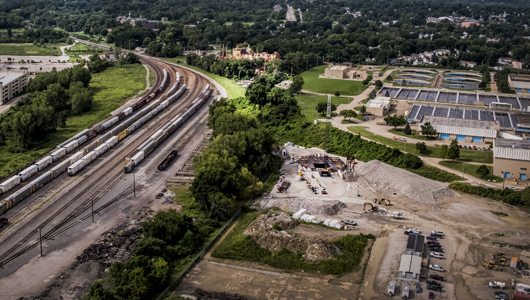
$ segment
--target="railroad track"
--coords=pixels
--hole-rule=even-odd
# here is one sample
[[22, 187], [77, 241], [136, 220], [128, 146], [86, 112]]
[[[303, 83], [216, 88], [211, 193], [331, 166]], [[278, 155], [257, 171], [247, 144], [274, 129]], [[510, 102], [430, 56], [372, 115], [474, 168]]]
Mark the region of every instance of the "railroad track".
[[[119, 167], [123, 164], [123, 159], [130, 149], [138, 146], [142, 140], [138, 138], [123, 148], [110, 160], [116, 162], [102, 174], [96, 171], [88, 176], [86, 180], [87, 182], [93, 179], [93, 182], [80, 192], [75, 193], [73, 188], [61, 196], [48, 206], [42, 209], [28, 221], [6, 236], [0, 245], [4, 245], [13, 240], [16, 244], [7, 251], [4, 252], [4, 256], [0, 257], [0, 266], [3, 266], [37, 246], [35, 243], [31, 243], [20, 249], [19, 248], [36, 234], [38, 228], [43, 228], [56, 218], [60, 217], [61, 213], [75, 204], [79, 205], [71, 212], [62, 218], [62, 220], [44, 235], [42, 238], [48, 240], [69, 229], [77, 224], [76, 220], [84, 220], [90, 216], [90, 214], [79, 219], [79, 217], [91, 207], [93, 199], [95, 204], [105, 195], [107, 191], [117, 184], [124, 176], [123, 168]], [[188, 87], [199, 86], [192, 91], [188, 90], [178, 101], [172, 111], [178, 111], [182, 108], [190, 104], [199, 94], [207, 81], [203, 78], [190, 71], [176, 67], [166, 63], [159, 63], [167, 69], [169, 74], [173, 74], [178, 70]], [[142, 136], [148, 136], [160, 128], [166, 122], [175, 115], [173, 114], [164, 114], [158, 117], [160, 120], [143, 132], [140, 132]], [[94, 212], [99, 212], [119, 200], [130, 194], [131, 186], [119, 195], [101, 206]], [[90, 190], [104, 179], [106, 179], [109, 174], [111, 177], [99, 190], [88, 197]], [[156, 165], [154, 163], [149, 167], [148, 172]], [[17, 242], [13, 239], [17, 237], [21, 238]], [[172, 148], [178, 144], [178, 141], [172, 145]], [[193, 136], [196, 129], [188, 136]], [[78, 200], [83, 197], [86, 200]], [[52, 209], [56, 209], [55, 213]]]

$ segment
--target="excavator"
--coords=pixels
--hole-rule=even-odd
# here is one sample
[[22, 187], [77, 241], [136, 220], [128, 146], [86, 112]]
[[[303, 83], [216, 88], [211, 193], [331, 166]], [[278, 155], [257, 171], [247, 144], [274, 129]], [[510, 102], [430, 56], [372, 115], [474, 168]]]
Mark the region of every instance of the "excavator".
[[386, 206], [390, 206], [391, 204], [390, 200], [385, 199], [385, 197], [380, 198], [382, 199], [376, 198], [374, 199], [374, 203], [379, 204], [384, 204]]
[[491, 261], [487, 263], [483, 263], [483, 266], [487, 269], [492, 269], [496, 271], [500, 269], [499, 268], [495, 263], [494, 261]]
[[329, 167], [328, 167], [321, 169], [319, 172], [320, 177], [330, 177], [332, 176]]
[[363, 207], [363, 211], [366, 211], [366, 206], [369, 205], [370, 207], [369, 211], [376, 211], [380, 208], [377, 206], [375, 206], [368, 202], [365, 202]]
[[498, 252], [494, 254], [494, 257], [505, 257], [506, 256], [505, 252]]

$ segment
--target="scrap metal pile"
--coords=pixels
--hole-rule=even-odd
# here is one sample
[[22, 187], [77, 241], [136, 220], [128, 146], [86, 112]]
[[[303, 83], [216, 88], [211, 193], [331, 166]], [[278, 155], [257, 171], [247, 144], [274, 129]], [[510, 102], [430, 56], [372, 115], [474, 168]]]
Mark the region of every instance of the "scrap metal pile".
[[126, 262], [130, 257], [132, 251], [141, 240], [142, 229], [138, 227], [120, 232], [113, 237], [111, 237], [112, 233], [109, 233], [107, 238], [104, 239], [95, 244], [90, 245], [81, 255], [77, 257], [77, 261], [80, 263], [91, 261], [98, 261], [106, 266], [110, 266], [115, 262]]
[[313, 170], [313, 171], [320, 167], [318, 166], [330, 166], [332, 172], [335, 172], [339, 170], [343, 170], [346, 168], [346, 164], [338, 157], [320, 156], [313, 155], [311, 156], [304, 156], [300, 157], [297, 161], [299, 165], [307, 169]]

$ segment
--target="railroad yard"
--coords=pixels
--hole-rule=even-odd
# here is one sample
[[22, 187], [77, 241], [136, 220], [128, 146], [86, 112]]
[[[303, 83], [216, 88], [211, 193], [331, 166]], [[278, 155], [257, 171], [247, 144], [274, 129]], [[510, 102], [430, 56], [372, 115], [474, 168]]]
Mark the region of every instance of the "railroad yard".
[[[261, 210], [274, 207], [293, 213], [306, 208], [306, 220], [317, 222], [330, 219], [355, 221], [357, 225], [351, 230], [328, 229], [324, 226], [301, 224], [286, 232], [298, 238], [314, 238], [328, 240], [348, 234], [373, 234], [376, 238], [373, 246], [367, 248], [361, 262], [362, 269], [339, 277], [274, 268], [268, 265], [240, 260], [220, 259], [211, 255], [219, 243], [206, 256], [187, 276], [173, 294], [178, 295], [191, 295], [197, 289], [241, 295], [247, 299], [293, 299], [297, 298], [322, 299], [388, 299], [387, 288], [391, 280], [397, 282], [395, 297], [399, 297], [405, 285], [410, 285], [410, 299], [428, 299], [430, 292], [434, 293], [434, 299], [493, 299], [495, 289], [487, 287], [490, 281], [501, 281], [511, 286], [512, 278], [517, 283], [530, 284], [530, 276], [521, 274], [520, 268], [514, 272], [509, 266], [499, 271], [487, 269], [482, 264], [492, 260], [493, 254], [504, 251], [508, 263], [513, 256], [526, 262], [530, 261], [530, 253], [521, 250], [520, 246], [526, 246], [530, 237], [528, 212], [496, 201], [460, 194], [447, 188], [447, 184], [437, 183], [400, 169], [375, 161], [355, 164], [354, 176], [343, 180], [336, 171], [329, 177], [321, 177], [319, 172], [301, 169], [304, 180], [300, 180], [298, 164], [284, 155], [283, 176], [271, 192], [254, 203], [254, 207]], [[401, 260], [406, 251], [408, 236], [403, 232], [413, 227], [419, 229], [424, 237], [436, 230], [444, 233], [444, 237], [437, 239], [443, 259], [429, 257], [431, 252], [426, 243], [422, 246], [424, 259], [428, 257], [428, 264], [435, 264], [443, 268], [444, 272], [429, 270], [427, 265], [423, 268], [419, 284], [423, 291], [417, 294], [412, 281], [399, 280], [398, 276]], [[288, 146], [286, 152], [296, 158], [324, 155], [323, 151], [318, 149], [304, 149]], [[426, 281], [433, 274], [444, 276], [441, 291], [428, 291]], [[385, 197], [392, 205], [374, 204], [374, 199]], [[290, 183], [284, 192], [277, 192], [284, 182]], [[508, 288], [503, 290], [510, 298], [515, 289]], [[370, 211], [370, 205], [378, 205], [378, 211]]]
[[[0, 277], [0, 299], [12, 299], [42, 297], [49, 299], [77, 299], [86, 294], [86, 289], [103, 272], [94, 261], [94, 257], [87, 255], [85, 261], [78, 259], [90, 245], [96, 243], [105, 235], [110, 239], [129, 239], [130, 235], [123, 238], [121, 230], [136, 230], [138, 223], [153, 212], [175, 206], [167, 198], [156, 196], [166, 192], [165, 182], [181, 168], [192, 151], [200, 145], [209, 130], [206, 125], [207, 107], [212, 100], [222, 94], [209, 79], [187, 69], [154, 59], [142, 58], [143, 62], [151, 67], [155, 74], [153, 89], [144, 96], [149, 97], [148, 104], [159, 103], [182, 87], [186, 86], [176, 100], [164, 109], [159, 109], [158, 113], [140, 127], [124, 136], [120, 133], [120, 141], [109, 149], [98, 153], [97, 157], [82, 169], [59, 173], [47, 184], [41, 185], [16, 203], [9, 205], [2, 216], [8, 219], [8, 224], [2, 228], [0, 239], [0, 263], [2, 270]], [[152, 143], [158, 147], [146, 149], [143, 161], [135, 161], [135, 169], [124, 170], [127, 156], [156, 133]], [[3, 195], [0, 199], [6, 201], [33, 184], [35, 179], [62, 162], [58, 160]], [[127, 259], [133, 244], [131, 248], [115, 249], [114, 258], [118, 261]], [[167, 166], [161, 170], [157, 168], [174, 149], [179, 152]], [[188, 119], [181, 120], [178, 126], [171, 127], [170, 121], [176, 122], [178, 116], [186, 113], [195, 106]], [[104, 130], [78, 149], [87, 146], [108, 133]], [[161, 139], [159, 129], [172, 127]], [[50, 289], [52, 285], [57, 287], [60, 281], [65, 285], [65, 289]], [[113, 117], [109, 117], [92, 128], [98, 128]], [[108, 131], [113, 136], [118, 136], [118, 132], [111, 127]], [[201, 95], [204, 103], [192, 106]], [[11, 289], [13, 285], [23, 285], [25, 289]], [[70, 153], [61, 159], [68, 159], [72, 157]], [[78, 267], [77, 272], [67, 272]], [[158, 88], [160, 93], [152, 94]], [[116, 126], [124, 123], [120, 120]]]

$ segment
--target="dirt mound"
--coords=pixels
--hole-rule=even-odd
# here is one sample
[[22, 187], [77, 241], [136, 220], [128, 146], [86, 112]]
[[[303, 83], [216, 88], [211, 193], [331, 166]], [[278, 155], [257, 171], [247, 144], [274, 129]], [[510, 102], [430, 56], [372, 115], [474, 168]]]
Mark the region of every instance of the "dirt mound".
[[310, 214], [327, 215], [336, 215], [342, 209], [347, 207], [343, 202], [336, 200], [305, 199], [281, 198], [272, 198], [267, 201], [262, 201], [262, 208], [278, 207], [283, 210], [289, 211], [294, 213], [301, 209], [307, 209], [306, 213]]
[[364, 177], [372, 183], [376, 184], [380, 187], [398, 190], [404, 195], [416, 201], [427, 204], [432, 204], [438, 199], [446, 197], [450, 197], [454, 195], [452, 191], [448, 188], [448, 184], [428, 179], [413, 173], [381, 162], [376, 159], [367, 163], [361, 164], [356, 168], [356, 172], [360, 175]]
[[[327, 259], [339, 252], [338, 248], [332, 244], [327, 242], [320, 238], [313, 238], [297, 237], [284, 230], [292, 229], [299, 225], [299, 220], [293, 218], [284, 212], [272, 211], [259, 216], [245, 229], [244, 234], [253, 237], [259, 245], [271, 251], [278, 251], [284, 249], [297, 253], [302, 253], [306, 261], [311, 262], [316, 262]], [[277, 230], [273, 228], [273, 225], [280, 226], [283, 230]]]
[[79, 263], [84, 263], [90, 261], [97, 261], [106, 266], [110, 266], [115, 262], [124, 262], [129, 259], [133, 250], [141, 240], [142, 231], [140, 227], [135, 227], [130, 229], [118, 232], [111, 231], [107, 233], [107, 238], [100, 240], [97, 244], [93, 244], [83, 251], [81, 255], [76, 258]]

